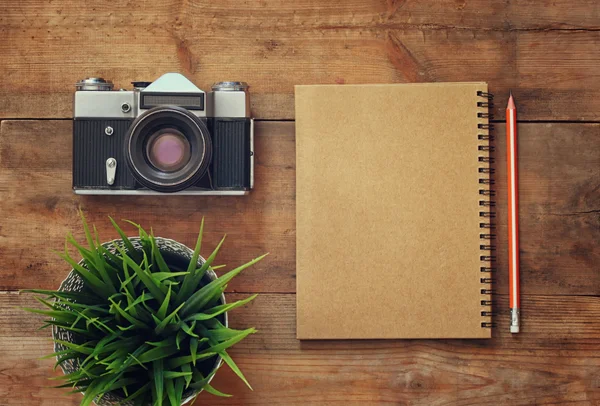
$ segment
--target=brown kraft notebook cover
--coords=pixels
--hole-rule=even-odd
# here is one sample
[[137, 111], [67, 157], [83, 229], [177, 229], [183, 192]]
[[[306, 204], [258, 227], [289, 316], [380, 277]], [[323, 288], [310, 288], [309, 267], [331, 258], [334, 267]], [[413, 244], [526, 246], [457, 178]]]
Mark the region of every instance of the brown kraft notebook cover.
[[297, 338], [302, 339], [460, 338], [487, 338], [491, 336], [490, 322], [489, 245], [486, 213], [489, 200], [488, 148], [487, 83], [432, 83], [427, 84], [296, 86], [297, 228]]

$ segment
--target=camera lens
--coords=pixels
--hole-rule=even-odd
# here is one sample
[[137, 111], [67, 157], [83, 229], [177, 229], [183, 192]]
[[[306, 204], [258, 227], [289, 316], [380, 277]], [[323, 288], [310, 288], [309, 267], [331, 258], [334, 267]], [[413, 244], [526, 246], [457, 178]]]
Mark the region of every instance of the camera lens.
[[181, 169], [189, 162], [191, 151], [191, 147], [184, 135], [175, 129], [171, 128], [167, 128], [158, 131], [151, 135], [147, 143], [146, 153], [151, 164], [158, 169], [167, 172], [174, 172]]
[[129, 167], [137, 181], [147, 188], [162, 192], [175, 192], [183, 190], [191, 186], [199, 180], [206, 172], [212, 156], [212, 146], [210, 136], [205, 123], [188, 110], [177, 106], [160, 106], [148, 110], [135, 119], [128, 131], [125, 141], [125, 153]]

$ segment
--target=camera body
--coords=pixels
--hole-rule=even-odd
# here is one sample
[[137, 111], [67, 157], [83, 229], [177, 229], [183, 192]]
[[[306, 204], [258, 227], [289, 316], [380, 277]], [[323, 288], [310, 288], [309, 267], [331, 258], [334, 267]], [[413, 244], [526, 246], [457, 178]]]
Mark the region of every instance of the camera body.
[[253, 188], [254, 163], [253, 121], [250, 117], [248, 86], [242, 82], [221, 82], [213, 85], [212, 92], [204, 92], [182, 75], [168, 72], [154, 82], [132, 82], [133, 90], [113, 90], [112, 82], [97, 78], [87, 78], [77, 83], [74, 102], [73, 146], [73, 189], [76, 194], [97, 194], [134, 195], [138, 194], [245, 195]]

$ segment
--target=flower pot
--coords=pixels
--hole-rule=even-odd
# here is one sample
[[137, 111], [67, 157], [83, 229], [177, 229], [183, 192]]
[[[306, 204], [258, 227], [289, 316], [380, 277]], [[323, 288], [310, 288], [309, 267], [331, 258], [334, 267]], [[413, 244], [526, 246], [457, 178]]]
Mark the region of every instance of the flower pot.
[[[172, 271], [185, 271], [193, 255], [193, 249], [171, 239], [156, 237], [157, 246]], [[69, 292], [81, 292], [84, 287], [84, 280], [72, 270], [61, 284], [59, 290]], [[81, 344], [73, 333], [59, 327], [53, 326], [52, 332], [53, 338], [77, 344]], [[109, 392], [103, 395], [101, 399], [95, 402], [98, 406], [113, 405], [124, 400], [118, 393]], [[219, 355], [202, 362], [202, 367], [206, 375], [218, 369], [223, 361]], [[79, 361], [71, 359], [65, 361], [60, 365], [64, 375], [76, 371], [79, 367]], [[114, 244], [124, 247], [123, 241], [119, 239], [103, 243], [104, 247], [112, 253], [117, 253]], [[202, 280], [202, 286], [218, 278], [213, 269], [208, 269]], [[187, 390], [184, 394], [182, 404], [188, 402], [201, 391]], [[141, 250], [140, 238], [133, 236], [130, 240], [136, 250]], [[227, 312], [218, 317], [223, 325], [228, 326]], [[55, 353], [66, 349], [63, 345], [55, 342], [54, 347]], [[198, 267], [205, 263], [205, 258], [198, 256]], [[132, 401], [119, 404], [126, 406], [133, 405]], [[221, 304], [225, 304], [225, 296], [221, 295]], [[79, 264], [85, 267], [85, 263], [82, 259]]]

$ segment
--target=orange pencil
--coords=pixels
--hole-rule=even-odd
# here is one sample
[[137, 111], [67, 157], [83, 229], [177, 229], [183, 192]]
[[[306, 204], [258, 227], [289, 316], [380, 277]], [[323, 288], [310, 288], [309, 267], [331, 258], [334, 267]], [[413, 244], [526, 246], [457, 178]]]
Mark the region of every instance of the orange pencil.
[[519, 241], [518, 218], [518, 182], [517, 147], [517, 114], [513, 97], [511, 91], [506, 111], [506, 131], [507, 149], [508, 201], [508, 210], [509, 216], [508, 221], [509, 241], [509, 296], [511, 315], [510, 333], [518, 333], [520, 325], [519, 270]]

